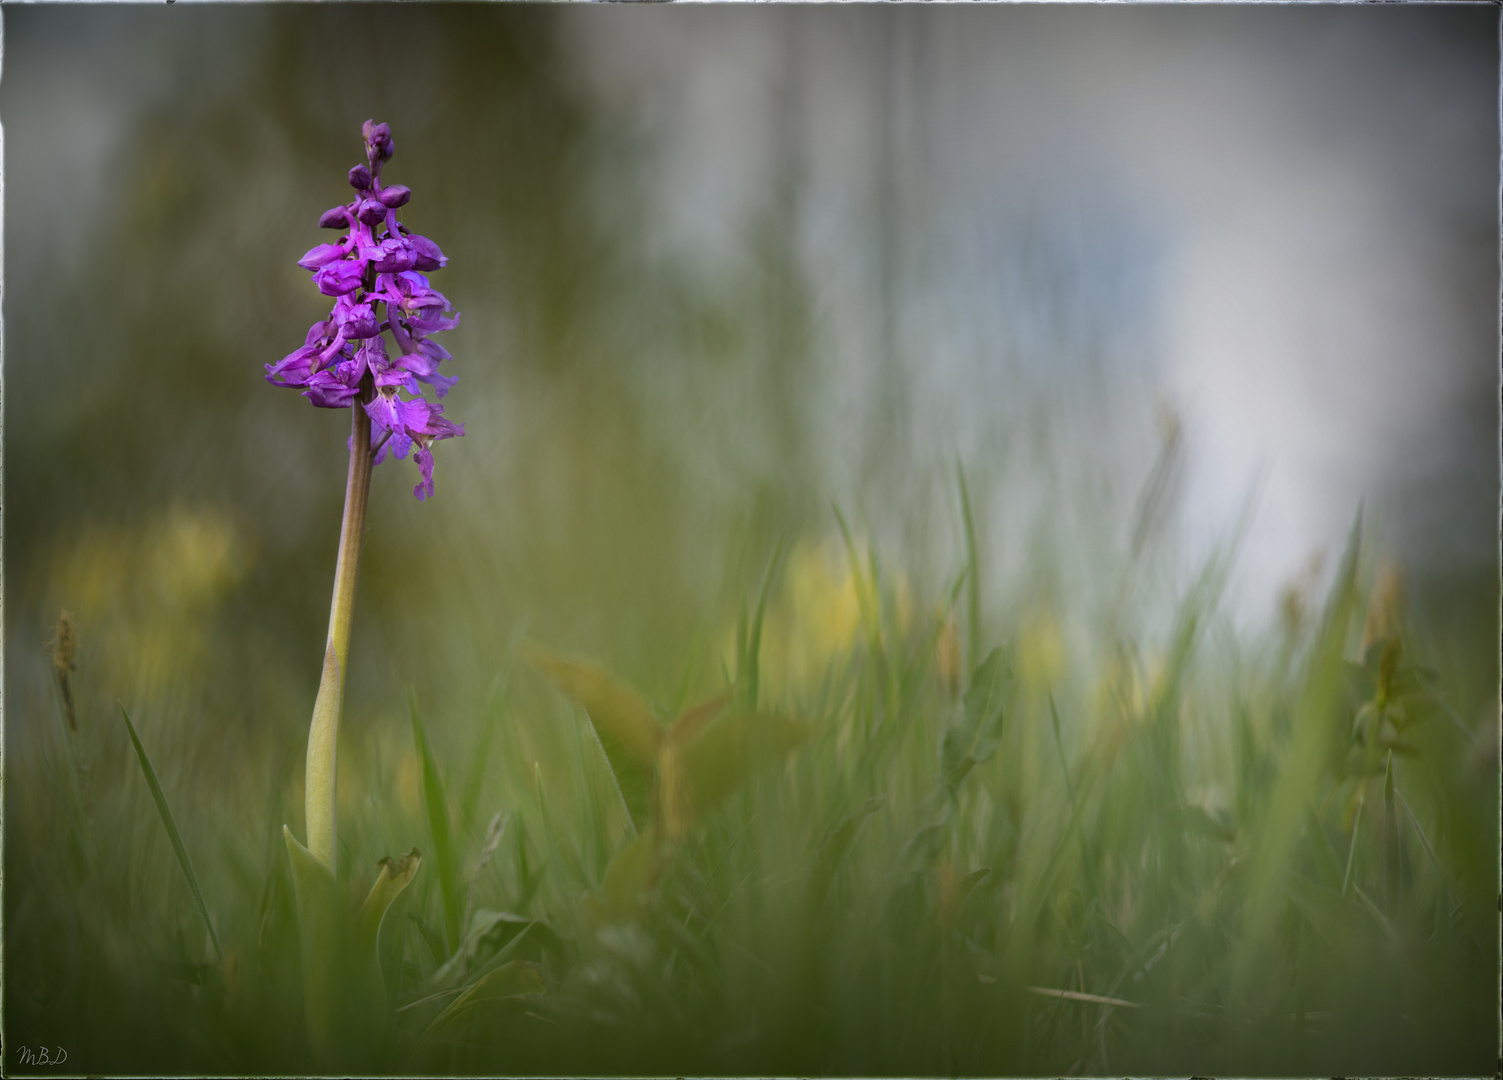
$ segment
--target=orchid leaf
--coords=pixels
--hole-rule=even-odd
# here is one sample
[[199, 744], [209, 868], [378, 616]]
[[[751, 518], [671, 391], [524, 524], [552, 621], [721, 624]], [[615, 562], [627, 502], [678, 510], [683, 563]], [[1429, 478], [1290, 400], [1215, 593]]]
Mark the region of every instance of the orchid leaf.
[[392, 904], [411, 882], [421, 864], [421, 853], [415, 848], [400, 858], [385, 857], [377, 864], [381, 871], [356, 916], [355, 929], [357, 955], [375, 960], [379, 971], [378, 945], [382, 925]]
[[284, 836], [293, 870], [293, 879], [301, 947], [305, 1011], [309, 1040], [315, 1055], [321, 1061], [333, 1060], [339, 1048], [341, 1021], [341, 988], [339, 978], [346, 924], [337, 901], [334, 875], [325, 864], [295, 838], [284, 824]]

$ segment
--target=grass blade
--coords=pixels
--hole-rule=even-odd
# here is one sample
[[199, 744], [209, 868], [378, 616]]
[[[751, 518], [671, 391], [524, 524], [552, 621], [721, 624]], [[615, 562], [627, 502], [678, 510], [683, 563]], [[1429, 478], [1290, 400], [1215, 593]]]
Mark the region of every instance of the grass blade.
[[464, 830], [473, 828], [475, 811], [485, 776], [485, 770], [498, 726], [508, 704], [511, 674], [507, 671], [498, 675], [495, 684], [496, 688], [489, 698], [479, 738], [462, 791], [460, 803], [460, 820]]
[[219, 964], [223, 966], [223, 952], [211, 919], [195, 873], [156, 773], [130, 718], [122, 704], [120, 708], [144, 775], [160, 817], [168, 834], [177, 859], [186, 879], [199, 913], [209, 933]]
[[1401, 884], [1399, 839], [1393, 773], [1393, 756], [1390, 751], [1387, 759], [1384, 786], [1383, 845], [1384, 889], [1385, 910], [1391, 913], [1398, 901]]
[[461, 914], [462, 908], [453, 848], [450, 840], [448, 812], [442, 783], [429, 747], [425, 728], [418, 707], [415, 693], [409, 687], [409, 702], [415, 742], [422, 764], [424, 801], [432, 838], [444, 910], [447, 947], [451, 955], [459, 946], [461, 935]]
[[980, 622], [980, 585], [979, 556], [972, 507], [962, 466], [957, 459], [956, 470], [961, 501], [966, 547], [968, 627], [967, 656], [967, 670], [974, 671], [978, 665], [981, 629]]
[[749, 707], [755, 710], [758, 702], [760, 645], [766, 604], [784, 553], [784, 540], [780, 536], [763, 579], [746, 646], [745, 661], [746, 679], [746, 699]]

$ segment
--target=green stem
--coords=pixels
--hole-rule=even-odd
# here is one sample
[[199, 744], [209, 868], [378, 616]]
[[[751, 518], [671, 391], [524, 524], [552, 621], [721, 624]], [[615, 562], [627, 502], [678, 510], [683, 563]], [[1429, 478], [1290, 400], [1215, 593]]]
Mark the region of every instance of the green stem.
[[364, 532], [370, 479], [374, 455], [371, 446], [371, 421], [363, 405], [371, 396], [370, 377], [367, 373], [353, 411], [351, 455], [322, 677], [312, 716], [308, 741], [305, 785], [308, 850], [332, 871], [336, 869], [336, 762], [338, 734], [355, 587]]

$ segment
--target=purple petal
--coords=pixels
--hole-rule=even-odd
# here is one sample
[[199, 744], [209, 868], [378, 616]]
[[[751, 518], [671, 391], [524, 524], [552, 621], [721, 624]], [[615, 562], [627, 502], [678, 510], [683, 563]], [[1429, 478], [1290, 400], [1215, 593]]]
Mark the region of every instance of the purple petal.
[[389, 429], [378, 423], [372, 422], [371, 445], [377, 448], [374, 463], [379, 465], [389, 455], [401, 459], [406, 457], [412, 445], [412, 438], [402, 431]]
[[424, 334], [442, 332], [456, 328], [461, 320], [457, 312], [452, 318], [436, 315], [431, 318], [420, 318], [410, 319], [409, 323], [412, 329]]
[[414, 461], [420, 468], [421, 481], [414, 489], [414, 494], [421, 502], [434, 494], [433, 479], [433, 460], [431, 451], [421, 446], [414, 454]]
[[435, 372], [427, 374], [417, 374], [416, 378], [434, 387], [438, 398], [444, 398], [453, 385], [459, 381], [457, 376], [445, 376]]
[[413, 265], [413, 255], [404, 242], [396, 238], [389, 238], [382, 241], [379, 247], [381, 254], [373, 263], [378, 273], [395, 273], [411, 269]]
[[418, 342], [418, 350], [430, 359], [434, 365], [446, 360], [452, 359], [452, 355], [441, 345], [430, 340], [424, 339]]
[[317, 345], [306, 345], [289, 354], [275, 365], [266, 364], [267, 380], [287, 385], [305, 385], [312, 372], [318, 353]]
[[308, 380], [308, 389], [303, 391], [303, 396], [308, 397], [315, 406], [325, 408], [344, 408], [352, 405], [358, 394], [358, 389], [348, 386], [332, 373], [327, 371], [317, 373]]
[[349, 293], [338, 297], [330, 317], [347, 340], [361, 340], [375, 337], [379, 332], [379, 325], [369, 301], [356, 303]]
[[384, 392], [378, 392], [373, 400], [365, 404], [364, 408], [374, 423], [391, 430], [400, 430], [399, 421], [394, 404], [395, 396], [388, 397]]

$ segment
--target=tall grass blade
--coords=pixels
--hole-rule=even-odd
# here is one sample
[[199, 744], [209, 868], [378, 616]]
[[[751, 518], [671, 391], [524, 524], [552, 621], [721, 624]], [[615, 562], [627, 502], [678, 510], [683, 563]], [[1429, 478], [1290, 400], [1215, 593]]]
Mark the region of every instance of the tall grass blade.
[[1384, 908], [1391, 914], [1398, 901], [1401, 887], [1399, 837], [1393, 774], [1393, 756], [1391, 750], [1387, 757], [1384, 785], [1383, 847], [1384, 885]]
[[456, 862], [449, 831], [449, 818], [443, 786], [428, 744], [425, 727], [419, 711], [415, 692], [409, 688], [409, 702], [414, 738], [422, 765], [424, 801], [434, 848], [444, 911], [446, 944], [451, 955], [460, 945], [463, 904], [460, 892]]
[[1305, 807], [1314, 793], [1331, 734], [1330, 728], [1344, 683], [1343, 652], [1356, 604], [1356, 576], [1361, 533], [1360, 511], [1351, 531], [1344, 555], [1307, 660], [1302, 691], [1294, 709], [1292, 738], [1266, 810], [1252, 835], [1258, 838], [1249, 860], [1247, 919], [1233, 963], [1234, 995], [1247, 1002], [1261, 994], [1253, 980], [1267, 976], [1264, 960], [1270, 939], [1276, 930], [1291, 855], [1302, 827]]
[[760, 647], [765, 611], [772, 587], [782, 559], [785, 545], [784, 538], [779, 537], [762, 582], [756, 607], [751, 621], [744, 660], [746, 673], [746, 702], [754, 710], [759, 702]]
[[1351, 884], [1354, 859], [1356, 854], [1365, 799], [1359, 799], [1353, 822], [1352, 836], [1350, 841], [1348, 855], [1342, 879], [1341, 892], [1343, 896], [1347, 895]]
[[496, 732], [507, 707], [510, 687], [510, 673], [504, 670], [497, 678], [497, 685], [489, 700], [479, 738], [462, 791], [460, 803], [460, 818], [463, 828], [468, 830], [473, 827], [476, 807], [485, 776], [485, 772]]
[[971, 502], [962, 465], [957, 459], [956, 470], [961, 502], [966, 548], [968, 636], [967, 647], [967, 670], [975, 670], [978, 664], [981, 635], [979, 554]]
[[223, 968], [224, 958], [222, 948], [211, 919], [195, 873], [156, 773], [133, 724], [122, 703], [120, 708], [142, 770], [159, 814], [168, 835], [178, 862], [184, 874], [199, 913], [208, 931], [219, 965]]

